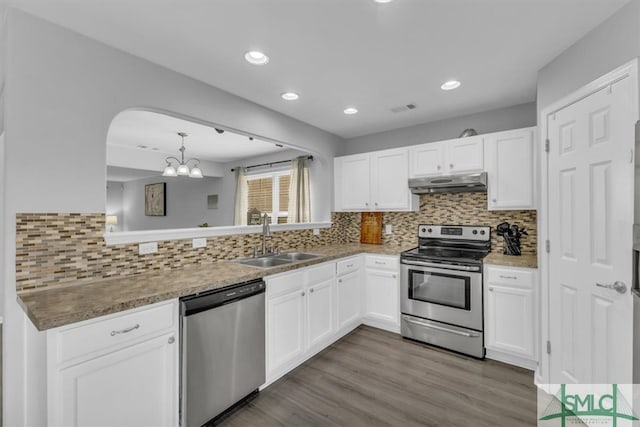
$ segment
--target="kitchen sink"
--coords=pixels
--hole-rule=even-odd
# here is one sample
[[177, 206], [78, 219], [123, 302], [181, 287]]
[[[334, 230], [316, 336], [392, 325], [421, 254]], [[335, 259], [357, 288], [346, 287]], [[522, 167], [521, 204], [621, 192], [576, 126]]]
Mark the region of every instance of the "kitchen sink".
[[301, 252], [285, 252], [287, 253], [283, 253], [275, 255], [274, 255], [276, 258], [289, 260], [293, 262], [307, 260], [317, 258], [319, 255]]
[[234, 262], [244, 265], [263, 268], [273, 267], [290, 264], [290, 263], [312, 259], [317, 258], [319, 255], [301, 252], [288, 252], [284, 253], [264, 255], [254, 258], [247, 258], [235, 260]]
[[292, 260], [284, 258], [278, 258], [274, 256], [266, 256], [264, 257], [252, 258], [236, 260], [237, 263], [250, 266], [264, 268], [274, 267], [289, 264], [293, 262]]

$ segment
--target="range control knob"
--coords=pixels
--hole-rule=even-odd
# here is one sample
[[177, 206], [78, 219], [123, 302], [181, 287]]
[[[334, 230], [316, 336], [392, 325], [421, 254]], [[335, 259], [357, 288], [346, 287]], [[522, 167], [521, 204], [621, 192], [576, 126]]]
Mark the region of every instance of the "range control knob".
[[483, 231], [482, 229], [480, 232], [481, 235], [484, 235], [485, 233], [484, 229]]
[[432, 232], [432, 228], [428, 228], [427, 232], [428, 231], [430, 234]]
[[421, 231], [421, 232], [425, 233], [426, 232], [426, 228], [422, 228]]
[[474, 229], [472, 232], [472, 234], [476, 235], [477, 233], [478, 235], [478, 231]]

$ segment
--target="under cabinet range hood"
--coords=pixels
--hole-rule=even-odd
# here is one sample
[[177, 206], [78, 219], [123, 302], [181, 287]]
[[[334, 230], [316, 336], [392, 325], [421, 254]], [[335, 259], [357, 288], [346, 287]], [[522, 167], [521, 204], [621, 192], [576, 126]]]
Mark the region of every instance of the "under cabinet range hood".
[[464, 174], [409, 179], [408, 184], [412, 193], [417, 194], [470, 192], [487, 192], [487, 172], [480, 173]]

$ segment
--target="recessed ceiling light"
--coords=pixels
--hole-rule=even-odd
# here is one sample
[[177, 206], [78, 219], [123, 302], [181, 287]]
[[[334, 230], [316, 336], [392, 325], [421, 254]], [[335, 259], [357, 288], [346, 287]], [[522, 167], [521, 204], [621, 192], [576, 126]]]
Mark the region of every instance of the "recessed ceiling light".
[[375, 3], [381, 3], [379, 4], [389, 3], [393, 1], [394, 0], [374, 0]]
[[263, 65], [268, 63], [269, 61], [269, 57], [262, 52], [258, 51], [249, 51], [245, 53], [245, 59], [250, 63], [256, 65]]
[[291, 101], [299, 99], [299, 95], [297, 93], [291, 92], [286, 92], [281, 94], [282, 99], [286, 100]]
[[358, 113], [358, 109], [354, 107], [347, 107], [349, 108], [345, 108], [343, 112], [347, 115], [352, 115]]
[[461, 86], [461, 82], [460, 82], [456, 80], [449, 80], [442, 84], [441, 87], [442, 90], [451, 90], [456, 89]]

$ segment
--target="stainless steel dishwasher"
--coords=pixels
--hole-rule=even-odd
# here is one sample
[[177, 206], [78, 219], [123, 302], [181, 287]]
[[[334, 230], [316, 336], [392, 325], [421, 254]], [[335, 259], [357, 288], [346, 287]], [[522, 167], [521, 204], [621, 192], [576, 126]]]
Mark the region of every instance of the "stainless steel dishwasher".
[[253, 395], [265, 381], [265, 282], [260, 279], [227, 287], [223, 289], [181, 298], [181, 348], [180, 418], [182, 427], [202, 426], [210, 423], [240, 402]]

